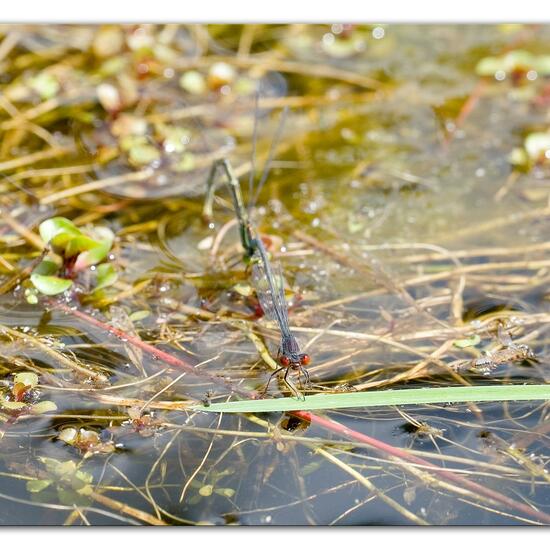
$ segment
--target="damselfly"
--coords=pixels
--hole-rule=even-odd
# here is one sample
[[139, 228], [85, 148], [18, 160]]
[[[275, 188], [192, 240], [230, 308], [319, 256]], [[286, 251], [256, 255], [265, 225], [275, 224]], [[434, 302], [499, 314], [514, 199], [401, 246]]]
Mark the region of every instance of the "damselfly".
[[258, 116], [255, 120], [253, 142], [252, 165], [249, 180], [249, 194], [251, 198], [247, 209], [245, 206], [239, 180], [236, 176], [228, 159], [221, 159], [213, 164], [208, 181], [204, 212], [206, 218], [211, 220], [216, 182], [216, 177], [219, 171], [223, 172], [225, 182], [228, 186], [239, 225], [240, 239], [245, 252], [245, 260], [251, 264], [252, 282], [262, 309], [267, 317], [278, 324], [281, 335], [277, 359], [280, 366], [271, 375], [262, 394], [265, 394], [273, 377], [284, 371], [284, 381], [298, 397], [303, 397], [289, 378], [290, 373], [296, 373], [300, 384], [302, 374], [308, 386], [310, 382], [309, 375], [304, 367], [310, 363], [310, 356], [302, 351], [289, 326], [288, 307], [285, 296], [284, 279], [280, 265], [273, 267], [259, 232], [252, 222], [250, 212], [267, 178], [276, 143], [281, 132], [286, 114], [285, 109], [270, 149], [264, 169], [255, 193], [253, 195], [253, 187], [255, 167], [255, 154]]

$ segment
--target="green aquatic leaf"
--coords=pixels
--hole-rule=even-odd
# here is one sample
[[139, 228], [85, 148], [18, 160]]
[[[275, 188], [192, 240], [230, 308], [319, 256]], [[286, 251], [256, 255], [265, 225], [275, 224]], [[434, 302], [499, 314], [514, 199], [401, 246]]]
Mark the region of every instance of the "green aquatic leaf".
[[527, 165], [529, 160], [526, 152], [523, 148], [517, 147], [512, 150], [508, 156], [508, 162], [515, 166], [521, 167]]
[[30, 412], [37, 415], [57, 410], [57, 406], [54, 402], [50, 401], [40, 401], [40, 402], [30, 407]]
[[38, 383], [39, 379], [37, 374], [32, 372], [21, 372], [14, 375], [14, 384], [21, 384], [30, 388], [34, 388]]
[[72, 446], [76, 441], [78, 436], [78, 432], [74, 427], [70, 427], [64, 429], [60, 431], [58, 435], [58, 439]]
[[207, 89], [207, 84], [205, 79], [203, 75], [199, 72], [195, 70], [190, 70], [183, 73], [179, 80], [179, 84], [181, 88], [188, 92], [192, 94], [198, 95], [202, 95]]
[[118, 275], [113, 265], [111, 264], [102, 264], [97, 267], [97, 283], [95, 288], [96, 290], [107, 287], [112, 285], [117, 281]]
[[50, 479], [38, 479], [36, 480], [31, 480], [26, 483], [26, 487], [29, 492], [33, 493], [37, 493], [42, 491], [48, 487], [54, 482]]
[[49, 296], [59, 294], [64, 292], [72, 286], [73, 282], [70, 280], [54, 276], [48, 276], [32, 273], [30, 278], [32, 283], [38, 291]]
[[132, 148], [129, 151], [129, 159], [132, 164], [139, 166], [144, 166], [149, 164], [160, 159], [160, 153], [157, 148], [151, 145], [147, 144], [132, 146]]
[[27, 403], [16, 401], [8, 401], [4, 399], [0, 398], [0, 408], [2, 408], [8, 410], [20, 410], [24, 409], [29, 406], [28, 405]]
[[504, 71], [512, 71], [516, 69], [524, 69], [526, 70], [532, 67], [535, 61], [535, 57], [531, 53], [524, 50], [512, 50], [506, 54], [503, 58], [504, 62]]
[[37, 295], [33, 293], [28, 293], [30, 294], [25, 294], [25, 298], [28, 304], [35, 305], [38, 303], [38, 299]]
[[59, 267], [56, 263], [50, 260], [43, 260], [32, 272], [39, 275], [48, 276], [53, 275], [58, 272]]
[[112, 245], [112, 240], [103, 240], [96, 246], [79, 254], [74, 266], [75, 271], [80, 271], [85, 268], [100, 263], [107, 257]]
[[497, 57], [490, 56], [481, 59], [477, 64], [475, 70], [476, 73], [481, 76], [492, 76], [499, 70], [503, 70], [503, 63], [501, 59]]
[[517, 70], [522, 70], [526, 71], [530, 69], [536, 69], [538, 58], [532, 55], [531, 53], [524, 50], [513, 50], [502, 56], [489, 56], [481, 59], [476, 66], [475, 70], [478, 75], [483, 76], [493, 76], [498, 71], [503, 71], [507, 73]]
[[537, 71], [538, 74], [542, 76], [546, 76], [550, 75], [550, 55], [541, 55], [536, 58], [533, 64], [533, 68]]
[[475, 346], [480, 343], [481, 339], [479, 335], [476, 334], [470, 337], [457, 340], [453, 341], [453, 345], [458, 348], [465, 348]]
[[91, 238], [85, 235], [80, 235], [70, 239], [67, 243], [65, 249], [65, 257], [69, 258], [78, 254], [84, 251], [88, 251], [100, 245], [98, 241]]
[[75, 483], [75, 488], [81, 486], [79, 485], [83, 483], [85, 484], [89, 484], [93, 482], [93, 475], [87, 472], [81, 470], [77, 470], [75, 474], [75, 477], [78, 481], [78, 483]]
[[200, 495], [204, 497], [208, 497], [212, 495], [213, 491], [213, 486], [211, 485], [203, 485], [198, 491]]
[[217, 488], [213, 491], [216, 493], [227, 498], [232, 498], [235, 494], [235, 490], [231, 488]]
[[81, 234], [81, 232], [69, 219], [62, 217], [55, 217], [46, 220], [39, 225], [39, 233], [44, 242], [49, 243], [56, 236], [62, 234], [72, 236], [77, 236]]
[[524, 146], [527, 153], [531, 160], [538, 161], [542, 158], [544, 158], [550, 150], [550, 132], [533, 132], [525, 138]]

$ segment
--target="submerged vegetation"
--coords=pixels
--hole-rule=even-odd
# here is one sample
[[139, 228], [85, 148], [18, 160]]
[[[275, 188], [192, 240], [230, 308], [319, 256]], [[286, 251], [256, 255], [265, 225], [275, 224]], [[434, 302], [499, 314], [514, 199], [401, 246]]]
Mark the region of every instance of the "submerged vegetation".
[[[10, 26], [0, 29], [0, 495], [0, 524], [255, 524], [550, 524], [548, 337], [550, 322], [549, 294], [550, 28], [545, 26], [259, 25]], [[280, 332], [250, 282], [254, 267], [245, 263], [230, 196], [222, 189], [213, 202], [214, 216], [203, 219], [205, 195], [212, 165], [230, 158], [269, 261], [283, 265], [276, 275], [311, 383], [270, 377], [285, 364], [277, 354]], [[288, 109], [288, 121], [278, 130], [282, 110]]]

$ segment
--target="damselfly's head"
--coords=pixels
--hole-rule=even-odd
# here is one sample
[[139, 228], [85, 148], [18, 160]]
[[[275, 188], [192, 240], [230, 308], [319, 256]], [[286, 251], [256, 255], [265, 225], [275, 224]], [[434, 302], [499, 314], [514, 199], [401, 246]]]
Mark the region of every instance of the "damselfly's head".
[[278, 357], [278, 360], [281, 366], [295, 369], [299, 369], [306, 366], [311, 362], [311, 357], [307, 354], [283, 354]]

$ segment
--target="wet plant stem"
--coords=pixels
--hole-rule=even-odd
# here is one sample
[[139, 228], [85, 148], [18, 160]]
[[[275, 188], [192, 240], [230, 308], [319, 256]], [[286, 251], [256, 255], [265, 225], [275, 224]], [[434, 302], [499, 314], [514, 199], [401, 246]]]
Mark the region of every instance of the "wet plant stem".
[[74, 316], [84, 321], [89, 324], [99, 328], [132, 345], [140, 349], [146, 353], [152, 358], [163, 362], [173, 367], [218, 385], [223, 385], [233, 392], [239, 395], [254, 399], [258, 397], [258, 393], [239, 388], [223, 377], [219, 375], [214, 375], [199, 371], [195, 366], [160, 349], [144, 341], [139, 338], [96, 318], [76, 309], [72, 309], [69, 305], [53, 301], [49, 301], [49, 305], [53, 308]]

